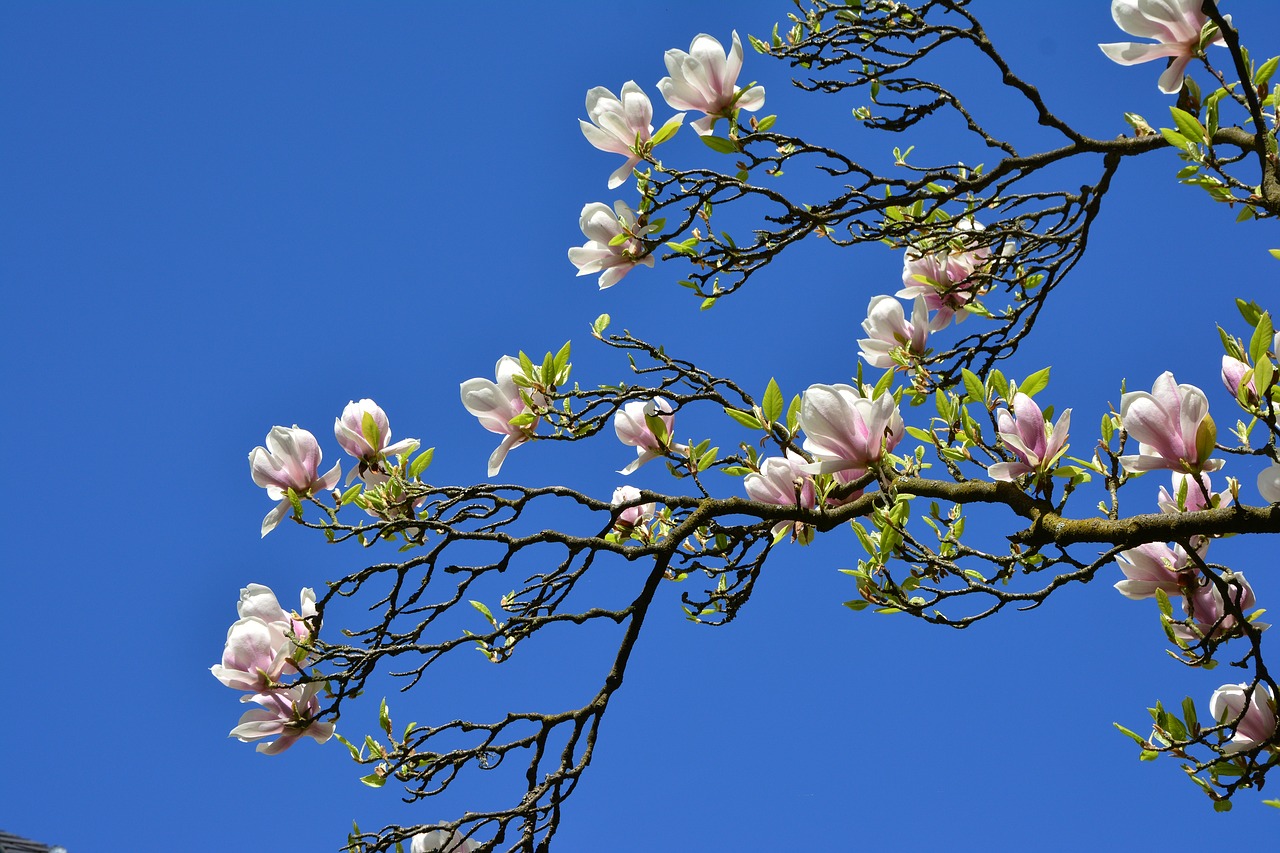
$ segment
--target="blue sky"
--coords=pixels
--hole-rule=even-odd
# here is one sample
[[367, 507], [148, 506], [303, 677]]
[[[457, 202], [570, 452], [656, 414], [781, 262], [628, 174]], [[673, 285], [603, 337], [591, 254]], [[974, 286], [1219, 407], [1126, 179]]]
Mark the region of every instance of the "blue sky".
[[[0, 827], [80, 852], [130, 850], [226, 851], [264, 843], [299, 850], [337, 850], [354, 818], [366, 827], [452, 818], [472, 802], [461, 791], [413, 807], [364, 786], [340, 745], [306, 742], [274, 759], [226, 737], [242, 709], [212, 676], [241, 585], [266, 582], [285, 600], [387, 555], [329, 546], [288, 523], [260, 542], [257, 525], [271, 504], [250, 481], [244, 458], [274, 424], [307, 426], [336, 460], [329, 424], [348, 400], [372, 396], [388, 411], [394, 432], [436, 446], [435, 480], [475, 483], [496, 440], [458, 405], [457, 385], [519, 349], [538, 354], [573, 338], [575, 373], [585, 385], [626, 379], [626, 364], [590, 341], [585, 329], [598, 313], [759, 393], [772, 375], [789, 395], [814, 382], [848, 381], [868, 298], [897, 289], [901, 257], [887, 249], [802, 246], [734, 298], [705, 313], [675, 284], [685, 268], [661, 263], [602, 293], [566, 261], [583, 203], [619, 198], [604, 185], [617, 160], [588, 146], [577, 129], [587, 88], [635, 79], [656, 99], [664, 52], [703, 32], [765, 35], [789, 5], [755, 0], [626, 6], [566, 2], [483, 12], [461, 4], [9, 3], [0, 6], [1, 269], [11, 309], [2, 340], [13, 482], [4, 492], [7, 683], [0, 707]], [[1230, 815], [1217, 815], [1171, 761], [1142, 764], [1111, 721], [1142, 730], [1147, 704], [1207, 695], [1235, 674], [1188, 672], [1166, 657], [1154, 606], [1124, 600], [1109, 587], [1119, 574], [1061, 592], [1042, 608], [957, 632], [845, 610], [857, 545], [846, 536], [778, 554], [738, 622], [717, 631], [686, 623], [674, 588], [658, 601], [605, 725], [594, 764], [566, 809], [558, 850], [1137, 849], [1194, 837], [1259, 838], [1280, 815], [1244, 795]], [[1232, 299], [1275, 299], [1275, 226], [1244, 225], [1172, 179], [1177, 158], [1162, 151], [1122, 170], [1083, 261], [1009, 371], [1055, 367], [1046, 398], [1092, 429], [1123, 380], [1145, 389], [1163, 369], [1207, 390], [1215, 412], [1230, 410], [1218, 378], [1217, 322], [1242, 335]], [[1122, 39], [1103, 1], [975, 2], [996, 43], [1060, 114], [1094, 137], [1123, 134], [1126, 109], [1159, 122], [1167, 113], [1154, 66], [1119, 68], [1094, 46]], [[450, 720], [467, 707], [549, 702], [594, 692], [604, 652], [565, 631], [497, 671], [478, 655], [451, 663], [424, 688], [388, 698], [396, 720]], [[858, 131], [848, 113], [857, 99], [811, 97], [789, 87], [788, 69], [749, 52], [743, 77], [764, 83], [780, 129], [884, 155], [894, 144], [944, 156], [946, 133], [885, 140]], [[606, 435], [591, 443], [522, 446], [509, 457], [501, 478], [529, 484], [564, 483], [607, 498], [631, 452]], [[1044, 142], [985, 70], [961, 60], [943, 70], [996, 127]], [[1264, 608], [1280, 594], [1266, 540], [1215, 544], [1214, 558], [1246, 571]], [[1259, 55], [1276, 54], [1280, 8], [1259, 0], [1225, 4]], [[743, 436], [711, 413], [686, 413], [679, 425], [730, 446]], [[375, 727], [376, 698], [344, 715], [338, 729], [355, 740]], [[663, 157], [688, 166], [715, 157], [683, 131]], [[601, 595], [632, 590], [637, 566], [602, 566]], [[631, 478], [640, 487], [671, 486], [656, 464]], [[1251, 484], [1256, 468], [1233, 460], [1225, 471]]]

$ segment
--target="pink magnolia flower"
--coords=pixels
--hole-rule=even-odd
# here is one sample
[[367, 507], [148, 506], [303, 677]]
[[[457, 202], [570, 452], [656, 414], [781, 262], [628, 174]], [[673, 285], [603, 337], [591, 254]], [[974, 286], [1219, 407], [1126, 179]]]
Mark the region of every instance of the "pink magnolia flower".
[[908, 248], [905, 254], [902, 278], [904, 286], [895, 296], [906, 299], [924, 298], [927, 309], [936, 313], [929, 328], [934, 331], [942, 329], [954, 319], [958, 324], [968, 317], [967, 305], [975, 298], [982, 283], [977, 273], [984, 269], [990, 259], [991, 249], [985, 245], [969, 249], [964, 246], [971, 241], [963, 232], [978, 232], [985, 229], [974, 219], [960, 219], [955, 225], [956, 236], [947, 244], [934, 251], [925, 251], [916, 247]]
[[[653, 112], [650, 100], [634, 81], [629, 81], [622, 86], [620, 98], [604, 87], [595, 87], [588, 91], [585, 104], [591, 122], [579, 120], [581, 129], [588, 142], [599, 150], [623, 155], [627, 158], [625, 163], [609, 176], [608, 187], [613, 190], [625, 181], [642, 158], [642, 153], [636, 148], [651, 142], [653, 130], [651, 123]], [[668, 123], [680, 124], [684, 119], [681, 113]]]
[[[1221, 377], [1224, 385], [1233, 397], [1239, 397], [1239, 389], [1245, 374], [1251, 370], [1250, 365], [1225, 354], [1222, 358]], [[1255, 403], [1258, 399], [1256, 387], [1251, 377], [1246, 386], [1246, 399]]]
[[1140, 442], [1139, 454], [1120, 457], [1123, 468], [1131, 472], [1165, 469], [1189, 473], [1211, 472], [1222, 468], [1223, 460], [1208, 459], [1215, 447], [1216, 427], [1208, 412], [1208, 400], [1197, 386], [1176, 383], [1172, 373], [1165, 371], [1154, 383], [1151, 393], [1138, 391], [1124, 394], [1121, 401], [1121, 417], [1123, 428]]
[[346, 404], [340, 417], [335, 419], [334, 430], [336, 439], [344, 451], [362, 461], [359, 467], [348, 479], [358, 471], [363, 479], [369, 482], [385, 482], [388, 478], [379, 471], [380, 464], [387, 457], [411, 453], [419, 446], [419, 441], [411, 437], [392, 444], [390, 443], [391, 431], [386, 413], [372, 400], [368, 398]]
[[[1183, 589], [1194, 585], [1199, 574], [1198, 570], [1182, 547], [1176, 544], [1171, 548], [1163, 543], [1147, 543], [1119, 553], [1116, 558], [1117, 564], [1126, 578], [1114, 585], [1115, 589], [1130, 600], [1140, 600], [1155, 597], [1156, 589], [1161, 589], [1171, 596], [1182, 595]], [[1202, 547], [1197, 552], [1202, 555], [1206, 548]]]
[[[1238, 623], [1236, 617], [1228, 613], [1222, 594], [1214, 583], [1206, 579], [1184, 598], [1183, 608], [1188, 620], [1195, 628], [1175, 624], [1171, 626], [1174, 633], [1189, 643], [1194, 643], [1202, 637], [1225, 638], [1235, 633]], [[1242, 573], [1234, 573], [1229, 577], [1223, 577], [1230, 589], [1229, 599], [1242, 613], [1254, 608], [1256, 604], [1254, 592]], [[1261, 629], [1267, 626], [1258, 625]]]
[[1257, 483], [1258, 489], [1264, 500], [1271, 504], [1280, 503], [1280, 464], [1273, 462], [1258, 476]]
[[[812, 477], [803, 470], [806, 463], [804, 459], [791, 451], [787, 451], [785, 457], [770, 457], [761, 461], [758, 472], [748, 473], [744, 479], [744, 488], [751, 499], [758, 502], [782, 506], [796, 506], [811, 510], [815, 506], [816, 498]], [[771, 529], [775, 536], [794, 525], [798, 535], [800, 524], [781, 520]]]
[[260, 534], [265, 537], [284, 517], [292, 505], [287, 495], [290, 490], [301, 497], [332, 489], [337, 484], [341, 474], [340, 462], [322, 476], [318, 472], [323, 453], [312, 433], [295, 426], [291, 428], [276, 426], [272, 428], [265, 440], [266, 447], [256, 447], [248, 454], [253, 482], [266, 489], [268, 497], [280, 503], [263, 518]]
[[580, 228], [589, 241], [580, 247], [573, 247], [568, 250], [569, 260], [578, 268], [578, 276], [602, 273], [598, 281], [600, 289], [605, 289], [617, 283], [635, 266], [642, 265], [653, 268], [655, 260], [643, 243], [643, 237], [655, 229], [652, 225], [640, 227], [636, 213], [623, 201], [619, 199], [611, 210], [606, 204], [597, 202], [585, 205], [580, 216]]
[[988, 474], [993, 480], [1010, 481], [1024, 474], [1044, 475], [1051, 471], [1067, 448], [1066, 442], [1070, 423], [1071, 409], [1066, 409], [1052, 427], [1047, 423], [1039, 406], [1027, 395], [1018, 392], [1013, 395], [1012, 415], [1004, 408], [997, 412], [998, 433], [1006, 448], [1017, 457], [1016, 461], [995, 463], [987, 468]]
[[437, 829], [417, 834], [411, 840], [410, 853], [472, 853], [480, 848], [480, 842], [473, 839], [465, 839], [446, 829]]
[[[646, 523], [652, 519], [655, 513], [656, 507], [655, 503], [645, 503], [627, 507], [620, 512], [614, 522], [617, 527], [627, 530]], [[616, 487], [611, 502], [614, 506], [631, 503], [641, 499], [640, 489], [627, 485]]]
[[663, 398], [655, 398], [648, 401], [635, 401], [627, 403], [615, 413], [614, 424], [616, 435], [622, 443], [637, 448], [637, 458], [618, 473], [628, 476], [643, 465], [668, 451], [687, 452], [687, 446], [672, 443], [672, 432], [674, 419], [671, 404]]
[[[1116, 24], [1128, 34], [1155, 40], [1155, 44], [1131, 42], [1098, 44], [1111, 61], [1127, 66], [1167, 58], [1169, 62], [1158, 83], [1161, 92], [1175, 95], [1181, 88], [1187, 65], [1199, 49], [1200, 35], [1208, 17], [1201, 11], [1202, 0], [1112, 0], [1111, 13]], [[1211, 43], [1222, 43], [1218, 34]]]
[[884, 369], [896, 367], [892, 354], [896, 350], [902, 350], [910, 357], [924, 355], [929, 333], [928, 310], [924, 296], [916, 296], [910, 323], [906, 320], [905, 312], [900, 302], [892, 296], [874, 296], [868, 305], [867, 317], [862, 323], [862, 328], [870, 337], [858, 341], [861, 355], [866, 362], [873, 367]]
[[[495, 367], [496, 381], [476, 377], [460, 384], [461, 402], [468, 412], [477, 418], [485, 429], [504, 436], [503, 440], [488, 459], [488, 477], [496, 476], [510, 450], [528, 440], [537, 426], [537, 421], [527, 425], [513, 425], [511, 419], [531, 412], [513, 378], [521, 372], [519, 360], [510, 356], [502, 356]], [[539, 402], [541, 395], [533, 394], [534, 401]]]
[[718, 40], [708, 34], [699, 34], [692, 41], [689, 52], [673, 49], [666, 51], [664, 59], [669, 75], [658, 82], [657, 86], [667, 103], [674, 109], [702, 111], [706, 116], [691, 125], [700, 136], [710, 134], [717, 118], [730, 118], [735, 110], [741, 109], [754, 112], [764, 105], [765, 87], [756, 85], [746, 89], [737, 89], [736, 84], [743, 62], [743, 49], [736, 30], [732, 35], [732, 48], [727, 54]]
[[244, 742], [260, 741], [275, 737], [274, 741], [259, 744], [256, 751], [270, 755], [279, 754], [303, 737], [312, 737], [319, 743], [325, 743], [333, 734], [336, 726], [332, 723], [313, 720], [321, 709], [317, 694], [322, 686], [322, 682], [310, 682], [283, 690], [268, 691], [252, 696], [249, 700], [263, 707], [247, 711], [228, 735]]
[[311, 628], [307, 621], [317, 615], [314, 590], [306, 587], [301, 592], [299, 613], [285, 613], [271, 588], [260, 584], [250, 584], [241, 590], [237, 609], [240, 619], [229, 628], [221, 664], [211, 667], [212, 674], [228, 687], [255, 692], [267, 691], [285, 672], [299, 672], [302, 654], [298, 644], [311, 638]]
[[1231, 754], [1251, 749], [1266, 742], [1273, 737], [1277, 728], [1276, 703], [1269, 686], [1258, 681], [1253, 687], [1251, 696], [1246, 700], [1249, 689], [1248, 683], [1223, 685], [1214, 692], [1210, 701], [1210, 711], [1215, 721], [1235, 725], [1235, 730], [1229, 742], [1224, 745], [1224, 751]]
[[278, 684], [288, 662], [292, 644], [282, 640], [278, 632], [257, 616], [239, 619], [229, 628], [221, 664], [211, 667], [211, 674], [226, 686], [236, 689], [258, 693], [267, 691]]
[[902, 437], [904, 424], [892, 394], [885, 392], [874, 400], [864, 397], [853, 386], [841, 385], [811, 385], [802, 395], [799, 424], [807, 436], [802, 447], [818, 459], [803, 468], [809, 474], [824, 474], [855, 469], [866, 470], [878, 464], [885, 453], [892, 451]]
[[1228, 492], [1216, 493], [1212, 491], [1212, 485], [1208, 473], [1194, 476], [1177, 472], [1172, 472], [1172, 491], [1162, 486], [1159, 491], [1158, 504], [1162, 513], [1195, 512], [1229, 505], [1232, 499]]

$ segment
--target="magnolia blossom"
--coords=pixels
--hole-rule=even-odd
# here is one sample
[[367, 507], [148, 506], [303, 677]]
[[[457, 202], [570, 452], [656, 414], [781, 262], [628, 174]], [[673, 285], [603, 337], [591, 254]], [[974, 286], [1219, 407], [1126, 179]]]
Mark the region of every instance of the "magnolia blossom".
[[[625, 163], [609, 176], [608, 187], [613, 190], [625, 181], [642, 158], [636, 147], [651, 141], [653, 129], [651, 124], [653, 112], [649, 98], [634, 81], [629, 81], [622, 86], [620, 98], [604, 87], [595, 87], [588, 91], [585, 104], [591, 122], [579, 120], [581, 129], [588, 142], [599, 150], [620, 154], [627, 158]], [[683, 113], [670, 120], [676, 124], [682, 123]]]
[[[1099, 44], [1103, 52], [1113, 61], [1126, 66], [1167, 58], [1168, 66], [1159, 79], [1159, 90], [1167, 94], [1176, 94], [1181, 88], [1187, 65], [1199, 49], [1201, 31], [1208, 18], [1201, 10], [1202, 0], [1112, 0], [1111, 11], [1116, 24], [1128, 34], [1155, 40], [1155, 44], [1131, 42]], [[1217, 35], [1211, 43], [1222, 43], [1221, 35]]]
[[646, 401], [634, 401], [626, 404], [616, 412], [614, 419], [615, 432], [622, 443], [637, 448], [637, 459], [617, 473], [629, 475], [643, 465], [669, 451], [686, 452], [688, 447], [671, 442], [674, 417], [670, 403], [661, 397]]
[[1220, 469], [1225, 462], [1209, 459], [1216, 442], [1216, 427], [1208, 412], [1208, 399], [1198, 387], [1187, 384], [1177, 384], [1172, 373], [1165, 371], [1155, 382], [1151, 392], [1131, 392], [1124, 394], [1121, 400], [1121, 417], [1123, 428], [1140, 442], [1139, 454], [1120, 457], [1123, 467], [1130, 472], [1166, 469], [1190, 473], [1211, 472]]
[[811, 385], [802, 395], [799, 425], [807, 435], [802, 447], [819, 460], [803, 467], [808, 474], [822, 474], [854, 470], [863, 471], [878, 464], [885, 453], [892, 451], [902, 437], [904, 424], [893, 395], [886, 392], [873, 400], [863, 396], [853, 386], [841, 385]]
[[582, 246], [569, 248], [568, 259], [578, 268], [578, 276], [602, 273], [598, 281], [600, 289], [605, 289], [617, 283], [637, 264], [653, 268], [655, 261], [641, 239], [653, 230], [653, 226], [639, 227], [637, 215], [624, 201], [618, 200], [611, 210], [606, 204], [598, 202], [585, 205], [580, 215], [580, 228], [589, 241]]
[[[814, 485], [811, 476], [803, 471], [806, 461], [797, 454], [788, 450], [785, 457], [769, 457], [760, 462], [759, 471], [747, 474], [744, 479], [744, 488], [752, 500], [764, 503], [783, 506], [796, 506], [811, 510], [815, 506], [816, 498]], [[780, 521], [771, 530], [775, 535], [794, 525], [787, 521]]]
[[1159, 491], [1158, 504], [1162, 513], [1195, 512], [1229, 505], [1232, 499], [1228, 492], [1214, 493], [1208, 473], [1194, 476], [1173, 471], [1171, 491], [1162, 486]]
[[393, 444], [390, 443], [391, 431], [386, 414], [372, 399], [348, 402], [340, 417], [335, 419], [334, 430], [336, 439], [345, 452], [361, 460], [359, 470], [364, 479], [376, 482], [386, 481], [386, 476], [377, 471], [378, 464], [387, 457], [411, 453], [419, 446], [419, 440], [412, 438], [407, 438]]
[[289, 491], [301, 497], [332, 489], [338, 482], [341, 474], [340, 462], [322, 476], [318, 472], [323, 455], [315, 438], [310, 432], [295, 426], [290, 428], [275, 425], [265, 439], [266, 447], [255, 447], [249, 455], [252, 478], [255, 484], [266, 489], [268, 497], [280, 503], [263, 518], [260, 534], [265, 537], [284, 518], [291, 505]]
[[669, 76], [661, 79], [656, 85], [667, 102], [673, 109], [702, 111], [706, 116], [691, 125], [700, 136], [710, 134], [717, 118], [730, 118], [736, 109], [755, 111], [764, 105], [765, 91], [762, 86], [754, 85], [747, 89], [737, 89], [736, 84], [743, 62], [743, 48], [735, 30], [732, 35], [732, 48], [727, 54], [718, 40], [708, 34], [699, 34], [693, 40], [688, 53], [677, 49], [668, 50], [664, 57]]
[[996, 416], [999, 435], [1006, 448], [1017, 457], [1016, 461], [995, 463], [987, 468], [988, 475], [997, 480], [1008, 481], [1025, 474], [1042, 475], [1050, 471], [1067, 448], [1066, 442], [1070, 423], [1071, 409], [1066, 409], [1052, 427], [1047, 423], [1040, 408], [1029, 396], [1020, 392], [1013, 394], [1012, 415], [1005, 409], [999, 410]]
[[436, 829], [414, 835], [411, 842], [410, 853], [472, 853], [480, 848], [480, 842], [473, 839], [465, 839], [446, 829]]
[[[1237, 617], [1228, 613], [1226, 604], [1217, 585], [1206, 579], [1203, 583], [1191, 590], [1189, 595], [1185, 597], [1183, 607], [1190, 625], [1171, 625], [1173, 632], [1185, 641], [1193, 643], [1203, 637], [1224, 638], [1233, 634], [1237, 628]], [[1230, 592], [1228, 598], [1242, 613], [1255, 607], [1256, 602], [1254, 592], [1241, 572], [1221, 578], [1228, 583]], [[1267, 626], [1255, 625], [1261, 629]]]
[[[924, 298], [927, 309], [936, 312], [930, 327], [934, 332], [950, 324], [953, 317], [958, 324], [968, 317], [967, 305], [975, 298], [981, 281], [975, 274], [985, 267], [991, 256], [990, 246], [984, 246], [968, 249], [948, 244], [935, 251], [924, 251], [914, 246], [905, 252], [902, 279], [904, 286], [896, 295], [901, 298]], [[955, 223], [956, 236], [950, 242], [964, 244], [968, 241], [963, 232], [976, 232], [984, 230], [982, 225], [973, 219], [961, 219]]]
[[[513, 378], [522, 372], [519, 361], [511, 356], [502, 356], [495, 367], [496, 381], [476, 377], [460, 384], [461, 402], [468, 412], [477, 418], [485, 429], [504, 436], [503, 440], [488, 459], [488, 477], [497, 476], [509, 451], [529, 439], [537, 425], [536, 419], [529, 425], [512, 425], [511, 420], [531, 411]], [[534, 402], [541, 402], [541, 394], [532, 394]]]
[[238, 725], [228, 734], [246, 743], [275, 737], [274, 741], [259, 744], [256, 751], [270, 755], [277, 754], [287, 749], [302, 737], [312, 737], [319, 743], [325, 743], [333, 734], [336, 726], [332, 723], [313, 720], [321, 709], [317, 694], [322, 686], [321, 682], [312, 682], [282, 690], [276, 690], [257, 694], [247, 699], [263, 707], [247, 711], [241, 718]]
[[[619, 527], [628, 530], [652, 520], [657, 506], [652, 502], [630, 506], [620, 512], [617, 517], [615, 523]], [[641, 499], [640, 491], [635, 487], [624, 485], [616, 488], [613, 494], [611, 503], [615, 506], [632, 503]]]
[[[1239, 389], [1245, 374], [1251, 370], [1248, 364], [1225, 354], [1222, 358], [1221, 377], [1224, 385], [1233, 397], [1239, 398]], [[1246, 386], [1246, 399], [1251, 402], [1256, 402], [1258, 398], [1257, 391], [1254, 381], [1251, 377]]]
[[915, 298], [911, 321], [907, 322], [902, 304], [893, 297], [881, 295], [872, 298], [868, 306], [867, 317], [862, 323], [862, 328], [871, 337], [859, 340], [860, 354], [867, 363], [873, 367], [884, 369], [892, 368], [896, 365], [891, 353], [896, 350], [904, 350], [908, 356], [920, 357], [924, 354], [929, 333], [928, 312], [925, 298], [921, 295]]
[[235, 622], [229, 629], [221, 664], [210, 667], [213, 676], [228, 687], [251, 692], [264, 692], [276, 685], [289, 661], [292, 645], [287, 642], [281, 642], [275, 630], [260, 618], [250, 617]]
[[317, 616], [314, 591], [306, 587], [301, 592], [299, 613], [285, 613], [271, 588], [260, 584], [250, 584], [241, 590], [237, 610], [240, 617], [229, 629], [221, 664], [211, 667], [212, 674], [227, 687], [254, 692], [267, 691], [285, 672], [299, 672], [299, 644], [312, 637], [308, 620]]
[[[1147, 543], [1119, 553], [1116, 558], [1117, 563], [1126, 578], [1114, 585], [1116, 590], [1126, 597], [1136, 601], [1154, 597], [1157, 589], [1163, 590], [1170, 595], [1181, 595], [1184, 589], [1194, 585], [1199, 572], [1185, 550], [1179, 545], [1169, 546], [1163, 543]], [[1202, 546], [1197, 552], [1202, 556], [1206, 546]]]
[[1258, 489], [1264, 500], [1271, 504], [1280, 503], [1280, 464], [1273, 462], [1258, 476], [1257, 483]]
[[1248, 683], [1223, 685], [1214, 692], [1210, 701], [1210, 711], [1215, 721], [1235, 725], [1235, 730], [1229, 742], [1223, 745], [1224, 751], [1230, 754], [1251, 749], [1271, 739], [1277, 730], [1276, 703], [1269, 686], [1262, 682], [1253, 685], [1251, 697], [1245, 698], [1250, 692]]

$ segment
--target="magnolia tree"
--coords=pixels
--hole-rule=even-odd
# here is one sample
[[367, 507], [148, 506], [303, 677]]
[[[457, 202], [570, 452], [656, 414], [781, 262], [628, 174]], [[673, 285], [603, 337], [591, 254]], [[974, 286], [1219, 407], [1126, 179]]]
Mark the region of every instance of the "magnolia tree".
[[[542, 357], [502, 354], [490, 376], [462, 381], [459, 403], [498, 439], [487, 469], [497, 479], [510, 452], [543, 441], [615, 443], [619, 483], [610, 500], [557, 485], [439, 485], [428, 477], [432, 453], [412, 437], [395, 440], [386, 412], [369, 398], [349, 403], [333, 423], [334, 441], [349, 459], [326, 470], [315, 433], [277, 425], [250, 455], [251, 478], [275, 504], [261, 523], [264, 537], [287, 519], [332, 541], [403, 552], [302, 594], [291, 613], [266, 586], [247, 584], [214, 675], [251, 705], [230, 733], [274, 756], [306, 737], [342, 741], [372, 787], [395, 784], [413, 801], [455, 789], [479, 800], [487, 769], [518, 763], [509, 800], [441, 822], [352, 832], [349, 851], [549, 850], [565, 802], [591, 761], [597, 734], [660, 588], [676, 584], [688, 618], [712, 626], [732, 622], [773, 556], [838, 536], [861, 554], [851, 575], [850, 610], [902, 614], [951, 629], [1038, 605], [1059, 590], [1113, 572], [1120, 596], [1153, 602], [1172, 655], [1188, 667], [1236, 666], [1213, 693], [1153, 705], [1150, 728], [1125, 713], [1139, 756], [1178, 766], [1219, 811], [1261, 786], [1280, 759], [1276, 684], [1264, 661], [1265, 626], [1245, 573], [1213, 561], [1217, 538], [1280, 531], [1280, 468], [1276, 330], [1267, 308], [1243, 301], [1222, 335], [1222, 406], [1170, 373], [1131, 377], [1116, 409], [1067, 407], [1049, 391], [1049, 366], [1015, 377], [998, 366], [1019, 348], [1084, 252], [1115, 175], [1131, 160], [1170, 148], [1185, 162], [1176, 177], [1245, 220], [1280, 217], [1277, 97], [1271, 83], [1278, 58], [1252, 57], [1214, 0], [1112, 0], [1111, 17], [1134, 40], [1099, 46], [1120, 66], [1160, 60], [1162, 68], [1141, 68], [1176, 105], [1151, 105], [1159, 120], [1128, 114], [1129, 134], [1092, 139], [1057, 116], [1005, 60], [963, 0], [814, 2], [763, 38], [747, 37], [758, 58], [748, 74], [743, 40], [702, 34], [664, 56], [667, 72], [651, 90], [635, 81], [587, 91], [584, 142], [616, 158], [598, 160], [612, 199], [585, 204], [579, 223], [586, 242], [567, 251], [579, 274], [612, 288], [642, 265], [666, 271], [708, 308], [736, 293], [791, 245], [815, 236], [846, 249], [881, 243], [901, 254], [901, 286], [871, 297], [848, 382], [812, 385], [789, 399], [773, 381], [760, 397], [650, 341], [613, 331], [607, 314], [592, 323], [594, 341], [623, 358], [615, 384], [588, 387], [572, 380], [569, 344]], [[387, 708], [352, 701], [388, 672], [410, 689], [454, 651], [503, 663], [553, 625], [575, 628], [600, 622], [622, 626], [612, 665], [595, 692], [575, 708], [511, 711], [491, 720], [453, 720], [445, 695], [436, 720], [396, 727]], [[863, 100], [854, 117], [887, 137], [895, 165], [884, 175], [831, 146], [785, 134], [757, 82], [782, 62], [821, 109], [823, 94], [853, 92]], [[990, 66], [1057, 139], [1041, 150], [1019, 151], [946, 87], [923, 76], [944, 44]], [[955, 118], [990, 155], [988, 164], [917, 163], [894, 141]], [[621, 607], [591, 600], [590, 578], [619, 560], [643, 568]], [[966, 535], [966, 519], [996, 506], [1010, 523], [994, 549]], [[678, 431], [681, 412], [698, 408], [723, 414], [723, 431], [696, 441]], [[795, 198], [779, 189], [782, 170], [808, 168], [825, 180], [828, 193]], [[346, 597], [371, 605], [371, 625], [326, 625], [326, 610]], [[660, 147], [679, 132], [700, 137], [706, 155], [686, 164], [663, 160]], [[624, 484], [643, 465], [666, 466], [671, 488], [652, 492]], [[1053, 168], [1070, 161], [1093, 171], [1086, 186], [1053, 190]], [[736, 238], [719, 226], [726, 209], [755, 218]], [[540, 568], [515, 580], [505, 572], [531, 554]], [[485, 600], [487, 582], [510, 591]]]

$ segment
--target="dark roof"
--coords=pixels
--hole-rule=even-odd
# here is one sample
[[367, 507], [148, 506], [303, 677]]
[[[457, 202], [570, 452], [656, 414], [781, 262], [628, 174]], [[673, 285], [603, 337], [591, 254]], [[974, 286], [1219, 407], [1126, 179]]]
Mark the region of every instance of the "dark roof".
[[66, 853], [63, 847], [52, 847], [13, 835], [0, 830], [0, 853]]

